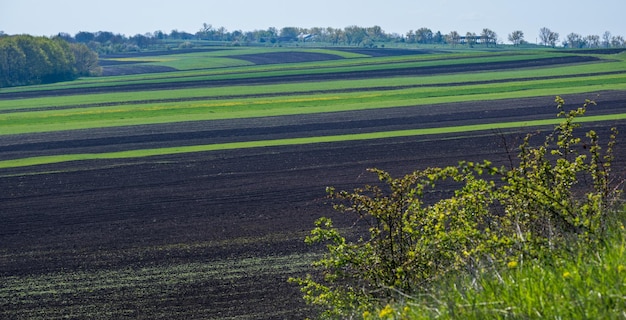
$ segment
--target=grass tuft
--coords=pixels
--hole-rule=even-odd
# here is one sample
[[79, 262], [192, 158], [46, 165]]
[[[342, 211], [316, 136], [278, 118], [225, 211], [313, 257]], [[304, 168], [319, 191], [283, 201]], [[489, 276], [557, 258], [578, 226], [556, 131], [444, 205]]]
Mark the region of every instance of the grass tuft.
[[[430, 319], [581, 319], [626, 319], [626, 232], [623, 225], [626, 220], [626, 211], [622, 211], [608, 234], [606, 241], [596, 248], [583, 245], [566, 254], [546, 258], [542, 260], [516, 261], [499, 270], [486, 270], [474, 275], [467, 273], [453, 275], [437, 283], [429, 290], [417, 296], [406, 297], [406, 301], [396, 304], [393, 308], [393, 314], [389, 317], [388, 306], [381, 307], [380, 312], [368, 312], [365, 318]], [[386, 317], [374, 317], [384, 313]]]

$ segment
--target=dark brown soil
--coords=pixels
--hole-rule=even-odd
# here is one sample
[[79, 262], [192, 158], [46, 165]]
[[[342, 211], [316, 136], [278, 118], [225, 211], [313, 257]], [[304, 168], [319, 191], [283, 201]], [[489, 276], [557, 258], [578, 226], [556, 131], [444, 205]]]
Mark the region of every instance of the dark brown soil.
[[331, 54], [308, 52], [301, 52], [295, 51], [293, 52], [275, 52], [256, 54], [252, 54], [232, 56], [234, 58], [247, 61], [259, 65], [273, 64], [286, 63], [296, 63], [316, 61], [320, 61], [339, 60], [344, 58]]
[[387, 48], [339, 48], [338, 50], [355, 53], [367, 55], [373, 57], [401, 56], [408, 55], [425, 54], [442, 53], [446, 52], [442, 50], [420, 49], [409, 49]]
[[[89, 293], [57, 292], [40, 301], [31, 297], [0, 302], [0, 318], [26, 318], [40, 310], [49, 310], [52, 315], [80, 318], [82, 309], [108, 310], [101, 318], [166, 319], [177, 318], [200, 319], [237, 317], [246, 318], [302, 318], [311, 314], [303, 304], [297, 287], [286, 282], [289, 276], [301, 274], [307, 270], [283, 268], [275, 262], [277, 257], [290, 257], [319, 250], [304, 245], [303, 238], [319, 216], [332, 216], [340, 225], [350, 225], [351, 221], [334, 213], [325, 196], [325, 186], [349, 189], [375, 182], [375, 177], [365, 172], [366, 168], [377, 167], [399, 175], [431, 166], [455, 165], [459, 160], [491, 160], [498, 164], [508, 164], [502, 137], [511, 143], [533, 128], [521, 128], [502, 134], [491, 131], [464, 134], [414, 137], [196, 153], [123, 160], [89, 161], [0, 170], [0, 221], [0, 277], [26, 277], [32, 276], [127, 270], [198, 263], [236, 264], [246, 259], [255, 258], [268, 264], [263, 271], [228, 277], [217, 274], [196, 282], [160, 284], [158, 277], [147, 293], [129, 293], [125, 291], [95, 290]], [[130, 149], [364, 132], [467, 124], [490, 121], [528, 120], [555, 113], [553, 96], [515, 100], [451, 104], [315, 115], [200, 122], [16, 136], [0, 139], [0, 158], [68, 153], [101, 152]], [[588, 97], [599, 102], [588, 114], [616, 112], [626, 107], [626, 94], [622, 92], [603, 92], [598, 96], [564, 96], [570, 107], [578, 106]], [[626, 120], [592, 124], [601, 137], [607, 137], [611, 125], [626, 133]], [[619, 141], [615, 170], [622, 175], [626, 172], [626, 147]]]
[[151, 65], [134, 64], [130, 65], [121, 65], [107, 65], [102, 67], [102, 76], [118, 76], [139, 74], [154, 73], [172, 72], [178, 70], [172, 67]]

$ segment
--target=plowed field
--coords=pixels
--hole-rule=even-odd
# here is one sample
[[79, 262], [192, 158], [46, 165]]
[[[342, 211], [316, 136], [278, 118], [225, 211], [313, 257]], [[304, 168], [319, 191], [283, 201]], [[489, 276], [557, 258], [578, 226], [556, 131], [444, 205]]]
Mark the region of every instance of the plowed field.
[[[349, 189], [376, 182], [374, 176], [365, 172], [367, 168], [377, 167], [399, 175], [431, 166], [455, 165], [459, 160], [489, 160], [506, 166], [508, 160], [505, 145], [515, 145], [524, 134], [539, 128], [522, 127], [505, 132], [485, 131], [467, 133], [193, 153], [132, 159], [67, 162], [56, 164], [0, 170], [0, 277], [0, 318], [15, 319], [50, 318], [165, 319], [179, 318], [190, 319], [297, 319], [310, 315], [311, 311], [304, 305], [298, 288], [286, 282], [288, 277], [306, 273], [310, 262], [321, 249], [308, 247], [302, 242], [318, 217], [330, 216], [341, 226], [351, 226], [352, 221], [335, 213], [325, 197], [325, 188]], [[179, 123], [21, 135], [0, 138], [0, 160], [32, 156], [115, 151], [174, 146], [397, 130], [548, 118], [556, 113], [552, 96], [525, 99], [459, 103], [325, 114]], [[608, 91], [590, 95], [564, 96], [569, 106], [579, 106], [587, 97], [596, 100], [599, 106], [590, 108], [589, 115], [621, 113], [626, 106], [626, 93]], [[612, 125], [626, 133], [626, 120], [584, 124], [606, 138]], [[626, 174], [626, 146], [621, 137], [618, 142], [615, 167], [619, 174]]]

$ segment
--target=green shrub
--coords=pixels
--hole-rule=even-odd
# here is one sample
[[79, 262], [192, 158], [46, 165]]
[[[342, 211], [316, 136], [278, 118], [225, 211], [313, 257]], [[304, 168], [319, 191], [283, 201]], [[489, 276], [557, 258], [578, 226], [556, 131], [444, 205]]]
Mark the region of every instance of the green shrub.
[[[590, 130], [583, 139], [574, 133], [579, 126], [575, 121], [593, 102], [587, 100], [582, 107], [565, 112], [563, 99], [556, 97], [558, 116], [564, 119], [538, 148], [531, 145], [532, 134], [527, 135], [519, 149], [516, 166], [497, 168], [488, 161], [481, 163], [462, 162], [455, 166], [416, 171], [401, 178], [393, 178], [389, 173], [376, 169], [369, 170], [378, 175], [381, 186], [368, 186], [349, 192], [328, 188], [329, 197], [335, 200], [336, 211], [355, 216], [358, 226], [366, 226], [355, 240], [350, 240], [325, 217], [318, 220], [306, 243], [326, 243], [327, 253], [312, 265], [319, 273], [290, 281], [300, 284], [306, 303], [321, 306], [323, 317], [350, 317], [406, 294], [425, 292], [433, 281], [461, 272], [472, 275], [489, 268], [557, 255], [575, 242], [599, 243], [606, 228], [608, 208], [617, 197], [610, 173], [616, 129], [610, 138], [605, 149], [601, 148], [597, 134]], [[441, 184], [456, 191], [448, 197], [433, 199], [433, 190]]]

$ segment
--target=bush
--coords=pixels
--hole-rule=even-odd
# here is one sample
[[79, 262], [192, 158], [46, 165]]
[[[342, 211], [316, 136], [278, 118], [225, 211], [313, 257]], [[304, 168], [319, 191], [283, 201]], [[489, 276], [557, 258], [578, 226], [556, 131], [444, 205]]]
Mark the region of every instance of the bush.
[[[615, 128], [603, 151], [595, 131], [588, 131], [584, 138], [574, 135], [579, 125], [575, 122], [593, 102], [588, 100], [579, 108], [565, 112], [563, 99], [556, 97], [558, 116], [565, 118], [539, 147], [533, 147], [530, 142], [536, 135], [528, 134], [519, 148], [518, 163], [510, 168], [497, 168], [487, 161], [480, 163], [462, 162], [455, 166], [416, 171], [401, 178], [393, 178], [389, 173], [376, 169], [369, 170], [377, 175], [383, 186], [368, 186], [349, 192], [328, 188], [329, 197], [336, 201], [335, 209], [341, 213], [353, 215], [361, 226], [367, 226], [358, 239], [350, 241], [325, 217], [318, 220], [306, 243], [326, 243], [327, 253], [312, 265], [319, 273], [289, 280], [300, 285], [306, 302], [323, 308], [323, 317], [350, 317], [368, 310], [375, 304], [408, 294], [423, 292], [434, 281], [460, 272], [471, 275], [486, 269], [560, 254], [575, 242], [584, 242], [591, 245], [599, 243], [605, 231], [610, 207], [618, 195], [611, 179], [612, 151], [617, 133]], [[430, 200], [431, 190], [442, 183], [455, 189], [453, 196]]]

